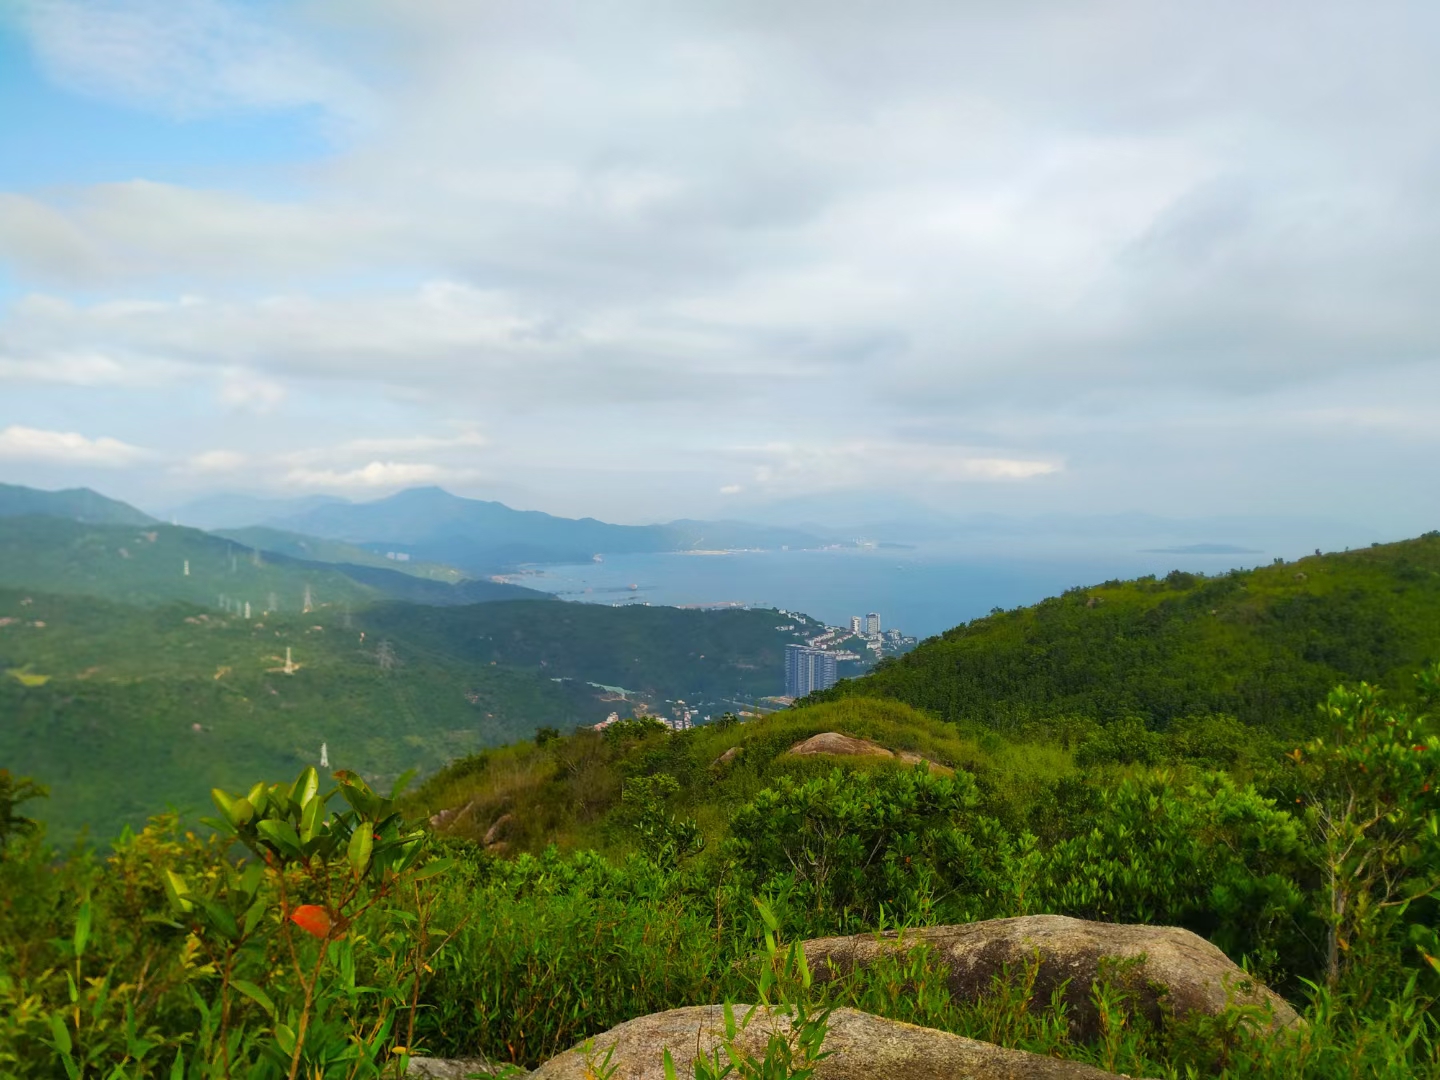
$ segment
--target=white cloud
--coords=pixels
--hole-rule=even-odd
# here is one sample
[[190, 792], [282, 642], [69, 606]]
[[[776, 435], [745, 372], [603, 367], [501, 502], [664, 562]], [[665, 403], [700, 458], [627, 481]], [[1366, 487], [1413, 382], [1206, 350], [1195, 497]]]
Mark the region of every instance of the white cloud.
[[903, 486], [913, 487], [939, 484], [1024, 481], [1062, 472], [1065, 464], [1056, 457], [1014, 457], [963, 447], [915, 443], [854, 440], [845, 442], [773, 443], [758, 447], [741, 447], [730, 451], [731, 456], [754, 461], [753, 477], [757, 486], [773, 494], [789, 494], [841, 488]]
[[[1049, 498], [1061, 489], [1116, 503], [1199, 489], [1164, 482], [1176, 467], [1160, 450], [1184, 430], [1228, 431], [1215, 457], [1265, 442], [1270, 404], [1307, 394], [1303, 410], [1379, 477], [1394, 473], [1381, 434], [1423, 431], [1429, 416], [1391, 382], [1357, 413], [1342, 380], [1379, 381], [1440, 357], [1440, 314], [1429, 288], [1440, 266], [1440, 209], [1432, 196], [1440, 73], [1431, 56], [1440, 7], [1402, 1], [1386, 11], [1329, 0], [1296, 12], [1244, 4], [953, 5], [763, 4], [558, 6], [539, 0], [345, 0], [283, 5], [196, 0], [25, 0], [23, 23], [44, 67], [69, 88], [189, 118], [187, 141], [213, 113], [282, 109], [285, 140], [320, 115], [365, 118], [294, 166], [260, 160], [186, 187], [183, 170], [134, 178], [128, 158], [112, 158], [114, 183], [0, 193], [0, 271], [28, 295], [0, 313], [0, 381], [30, 404], [60, 386], [105, 386], [118, 406], [182, 418], [197, 400], [180, 377], [218, 388], [223, 429], [165, 451], [177, 461], [220, 439], [292, 481], [360, 488], [399, 470], [464, 469], [483, 450], [488, 468], [589, 494], [591, 467], [616, 489], [643, 472], [716, 502], [735, 476], [771, 495], [812, 486], [966, 484], [966, 498]], [[1246, 475], [1322, 474], [1319, 459], [1278, 442]], [[463, 415], [495, 442], [464, 442], [440, 422]], [[1234, 469], [1208, 498], [1231, 498]]]
[[742, 493], [744, 489], [742, 485], [736, 484], [728, 484], [719, 488], [719, 494], [729, 496]]
[[195, 455], [180, 467], [180, 471], [201, 474], [210, 474], [234, 472], [246, 466], [250, 459], [244, 454], [233, 450], [217, 449], [202, 452]]
[[0, 351], [0, 381], [65, 384], [72, 386], [98, 386], [136, 381], [133, 376], [140, 373], [131, 371], [112, 357], [99, 352], [59, 352], [46, 356], [21, 358], [6, 356]]
[[51, 431], [13, 425], [0, 430], [0, 460], [23, 462], [110, 467], [122, 467], [135, 464], [151, 456], [149, 451], [109, 437], [89, 438], [79, 433]]
[[457, 449], [478, 449], [490, 446], [490, 440], [482, 433], [473, 429], [467, 429], [450, 436], [440, 435], [419, 435], [384, 438], [365, 438], [348, 441], [335, 448], [335, 452], [346, 455], [354, 455], [410, 453]]
[[460, 478], [460, 474], [433, 464], [373, 461], [360, 468], [344, 471], [295, 468], [284, 475], [282, 485], [301, 490], [313, 490], [395, 488], [418, 484], [430, 484]]
[[272, 411], [284, 401], [287, 395], [286, 388], [277, 381], [261, 377], [250, 371], [228, 371], [223, 377], [219, 391], [219, 400], [230, 408], [263, 414]]

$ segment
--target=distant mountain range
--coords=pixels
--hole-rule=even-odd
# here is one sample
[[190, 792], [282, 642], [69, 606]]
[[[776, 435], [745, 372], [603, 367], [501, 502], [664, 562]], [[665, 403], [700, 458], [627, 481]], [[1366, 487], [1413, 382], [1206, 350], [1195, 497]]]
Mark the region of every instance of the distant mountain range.
[[[606, 523], [593, 518], [569, 519], [535, 511], [516, 510], [499, 502], [462, 498], [436, 487], [410, 489], [376, 501], [356, 503], [330, 499], [290, 503], [239, 497], [219, 497], [173, 511], [177, 519], [196, 523], [224, 521], [228, 530], [240, 525], [259, 526], [351, 544], [370, 551], [397, 551], [414, 560], [451, 565], [473, 575], [486, 575], [523, 563], [584, 561], [596, 554], [627, 554], [699, 549], [817, 547], [827, 539], [802, 529], [727, 521], [678, 520], [663, 524], [635, 526]], [[247, 511], [261, 516], [239, 521]]]
[[128, 504], [105, 497], [90, 489], [83, 488], [49, 492], [16, 485], [0, 484], [0, 518], [33, 515], [57, 517], [93, 524], [130, 525], [136, 526], [152, 524], [155, 519]]

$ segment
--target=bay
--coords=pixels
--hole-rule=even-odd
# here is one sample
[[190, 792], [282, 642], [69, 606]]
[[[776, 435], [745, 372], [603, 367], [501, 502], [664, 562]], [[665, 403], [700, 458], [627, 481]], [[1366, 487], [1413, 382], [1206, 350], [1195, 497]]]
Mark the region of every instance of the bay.
[[833, 625], [846, 625], [853, 615], [880, 614], [882, 625], [923, 639], [991, 611], [1034, 603], [1072, 587], [1178, 569], [1209, 574], [1266, 561], [1262, 553], [1202, 555], [1135, 551], [1005, 554], [1000, 552], [921, 546], [910, 548], [841, 548], [816, 550], [610, 555], [597, 562], [527, 567], [505, 579], [576, 601], [613, 604], [768, 606], [811, 615]]

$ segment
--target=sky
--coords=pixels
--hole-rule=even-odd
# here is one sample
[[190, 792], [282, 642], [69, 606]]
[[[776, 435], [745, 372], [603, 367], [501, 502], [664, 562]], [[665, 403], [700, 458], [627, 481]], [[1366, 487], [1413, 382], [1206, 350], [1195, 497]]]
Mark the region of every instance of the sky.
[[542, 0], [3, 0], [0, 4], [0, 480], [50, 487], [85, 485], [158, 509], [215, 490], [376, 498], [421, 483], [555, 513], [628, 521], [728, 516], [815, 493], [884, 493], [954, 512], [1318, 515], [1368, 523], [1387, 538], [1440, 526], [1440, 64], [1440, 7], [1431, 2], [1018, 0], [1008, 3], [836, 0], [552, 3]]

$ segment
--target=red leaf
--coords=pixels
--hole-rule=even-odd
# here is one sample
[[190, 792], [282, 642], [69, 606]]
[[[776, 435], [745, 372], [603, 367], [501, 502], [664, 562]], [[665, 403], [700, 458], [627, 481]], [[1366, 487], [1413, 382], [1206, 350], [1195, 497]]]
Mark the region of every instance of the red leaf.
[[327, 911], [320, 905], [307, 904], [296, 907], [289, 916], [290, 920], [306, 932], [317, 938], [323, 939], [328, 937], [331, 929], [331, 920]]

